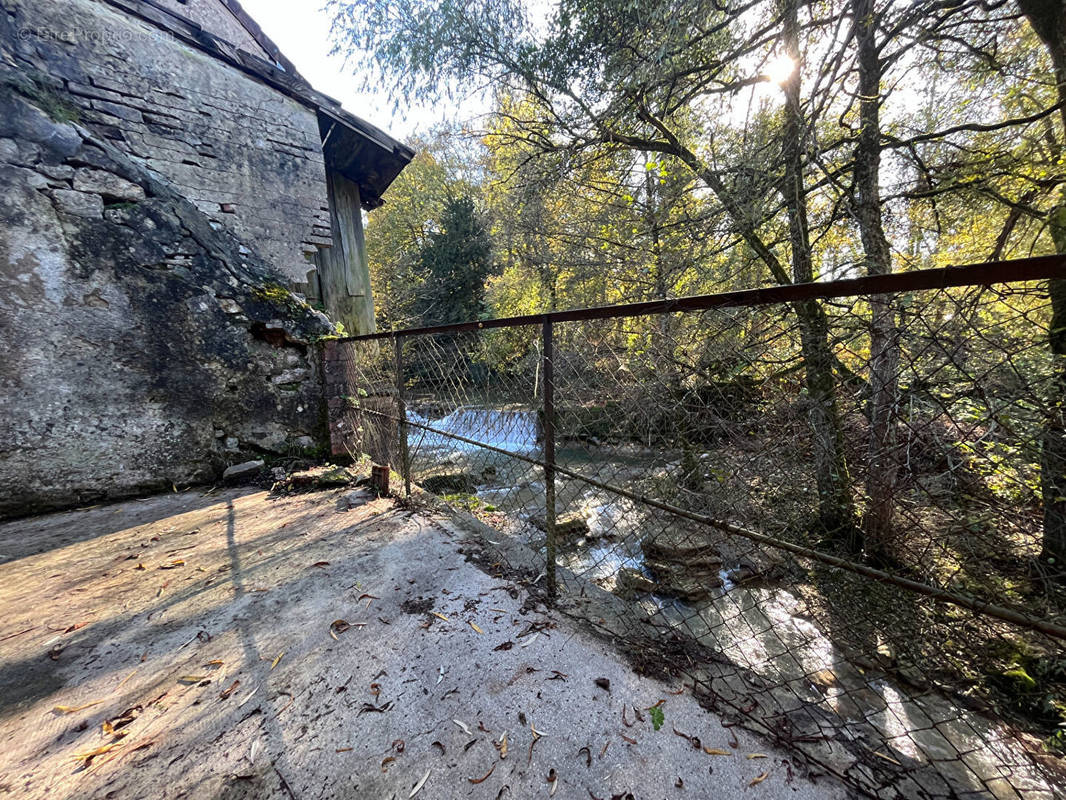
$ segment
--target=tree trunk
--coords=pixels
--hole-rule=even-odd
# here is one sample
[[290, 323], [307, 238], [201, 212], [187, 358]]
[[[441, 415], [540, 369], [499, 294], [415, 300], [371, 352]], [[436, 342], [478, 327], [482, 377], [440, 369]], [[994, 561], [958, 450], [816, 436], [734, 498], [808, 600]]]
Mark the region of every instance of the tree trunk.
[[[823, 308], [817, 299], [795, 303], [799, 327], [809, 401], [809, 419], [812, 432], [818, 500], [817, 528], [827, 539], [851, 552], [861, 551], [861, 536], [855, 524], [855, 517], [832, 367], [833, 356], [829, 340], [829, 323]], [[793, 281], [799, 283], [812, 282], [814, 277], [803, 174], [803, 122], [800, 104], [800, 63], [797, 0], [785, 0], [783, 39], [786, 53], [797, 67], [783, 86], [786, 102], [783, 134], [784, 179], [783, 183], [785, 204], [788, 212]]]
[[[1052, 315], [1049, 345], [1055, 361], [1056, 376], [1053, 388], [1052, 408], [1045, 423], [1041, 439], [1041, 490], [1044, 508], [1044, 535], [1042, 556], [1053, 568], [1058, 580], [1066, 579], [1066, 451], [1066, 321], [1066, 279], [1049, 280], [1049, 291], [1052, 308]], [[1063, 130], [1066, 137], [1066, 3], [1061, 0], [1018, 0], [1019, 6], [1048, 50], [1054, 69]], [[1049, 228], [1058, 254], [1066, 255], [1066, 189], [1059, 204], [1049, 212]]]
[[[869, 433], [867, 453], [867, 508], [863, 520], [866, 555], [869, 560], [882, 565], [889, 560], [888, 550], [893, 536], [893, 509], [898, 473], [897, 433], [899, 338], [896, 307], [893, 296], [879, 295], [871, 298]], [[878, 275], [891, 273], [891, 250], [883, 229], [879, 180], [880, 158], [880, 109], [882, 68], [876, 42], [877, 29], [874, 0], [851, 0], [858, 57], [860, 129], [855, 155], [854, 177], [855, 199], [853, 204], [864, 250], [867, 274]]]
[[[1053, 569], [1053, 574], [1060, 580], [1066, 579], [1066, 280], [1051, 280], [1049, 285], [1052, 308], [1052, 316], [1049, 343], [1056, 363], [1051, 410], [1043, 431], [1041, 445], [1041, 487], [1044, 509], [1044, 533], [1042, 557]], [[1066, 189], [1062, 201], [1049, 213], [1049, 227], [1058, 254], [1066, 255]]]

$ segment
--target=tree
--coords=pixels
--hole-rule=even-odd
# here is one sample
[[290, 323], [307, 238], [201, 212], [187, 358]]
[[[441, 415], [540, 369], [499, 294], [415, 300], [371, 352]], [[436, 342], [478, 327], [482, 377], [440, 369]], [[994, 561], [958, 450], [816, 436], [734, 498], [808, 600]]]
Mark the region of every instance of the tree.
[[[802, 153], [790, 149], [793, 136], [785, 135], [783, 199], [790, 212], [792, 277], [775, 244], [764, 237], [756, 203], [744, 203], [751, 190], [734, 191], [747, 177], [719, 166], [709, 145], [724, 118], [700, 106], [767, 79], [760, 74], [744, 75], [741, 65], [770, 56], [773, 41], [781, 35], [782, 11], [754, 0], [729, 10], [710, 0], [680, 4], [659, 0], [636, 4], [609, 0], [561, 2], [546, 35], [527, 23], [521, 3], [505, 0], [458, 4], [451, 0], [362, 0], [333, 0], [338, 30], [349, 52], [364, 52], [393, 79], [396, 86], [414, 96], [434, 93], [443, 78], [466, 79], [477, 73], [502, 89], [532, 96], [551, 125], [548, 137], [539, 122], [530, 125], [528, 141], [546, 154], [565, 152], [571, 155], [598, 150], [648, 153], [675, 158], [715, 196], [737, 233], [778, 283], [815, 278], [805, 226]], [[824, 313], [816, 302], [797, 303], [807, 372], [819, 499], [817, 526], [834, 538], [854, 545], [854, 516], [834, 392]], [[787, 117], [793, 133], [800, 126], [797, 81]], [[798, 54], [796, 3], [785, 3], [785, 11], [791, 10], [793, 50]]]
[[[1057, 365], [1057, 378], [1049, 416], [1042, 436], [1041, 485], [1044, 507], [1044, 528], [1043, 557], [1053, 564], [1060, 578], [1066, 577], [1066, 485], [1066, 280], [1051, 280], [1049, 288], [1053, 311], [1049, 344]], [[1018, 4], [1047, 49], [1053, 65], [1058, 109], [1066, 132], [1066, 3], [1061, 0], [1018, 0]], [[1057, 252], [1066, 256], [1066, 189], [1060, 202], [1048, 212], [1049, 229]], [[1066, 148], [1060, 144], [1058, 155], [1060, 165], [1066, 161]]]
[[483, 311], [485, 280], [493, 269], [491, 241], [486, 227], [472, 199], [468, 197], [449, 198], [445, 203], [439, 221], [439, 229], [430, 234], [420, 253], [420, 263], [423, 286], [417, 299], [416, 308], [420, 326], [441, 325], [470, 321], [479, 318]]

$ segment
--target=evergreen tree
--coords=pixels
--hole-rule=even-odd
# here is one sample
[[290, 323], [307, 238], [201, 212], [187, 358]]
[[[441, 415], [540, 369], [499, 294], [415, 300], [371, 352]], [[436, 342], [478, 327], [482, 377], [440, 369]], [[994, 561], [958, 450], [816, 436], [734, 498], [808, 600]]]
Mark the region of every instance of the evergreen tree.
[[421, 326], [457, 323], [479, 318], [483, 309], [485, 280], [493, 270], [491, 241], [488, 230], [472, 199], [466, 195], [445, 201], [439, 222], [439, 229], [430, 234], [420, 253], [423, 284], [418, 301], [418, 314]]

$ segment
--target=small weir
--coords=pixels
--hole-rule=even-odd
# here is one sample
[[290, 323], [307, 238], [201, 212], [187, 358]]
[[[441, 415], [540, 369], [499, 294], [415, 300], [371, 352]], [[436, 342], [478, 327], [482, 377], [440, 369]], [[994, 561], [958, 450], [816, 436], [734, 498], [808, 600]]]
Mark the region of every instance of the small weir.
[[[806, 603], [794, 588], [764, 576], [752, 581], [752, 571], [723, 541], [716, 557], [710, 538], [703, 561], [722, 560], [714, 569], [692, 573], [688, 584], [705, 582], [705, 591], [695, 598], [657, 592], [664, 576], [654, 574], [661, 561], [649, 566], [648, 544], [672, 537], [661, 513], [577, 480], [557, 478], [557, 516], [568, 524], [558, 543], [558, 565], [626, 600], [635, 611], [686, 635], [772, 687], [766, 707], [818, 709], [825, 741], [817, 744], [819, 758], [845, 769], [854, 762], [855, 747], [880, 753], [887, 763], [927, 768], [930, 780], [978, 791], [988, 785], [1010, 787], [1003, 776], [1012, 773], [1016, 785], [1024, 772], [1032, 775], [1033, 797], [1042, 797], [1046, 786], [1030, 770], [1023, 749], [1003, 726], [963, 708], [949, 697], [887, 678], [871, 680], [810, 617]], [[542, 457], [540, 418], [531, 410], [463, 407], [441, 416], [415, 406], [408, 412], [411, 421], [441, 430], [439, 434], [412, 427], [408, 437], [415, 479], [453, 488], [436, 493], [466, 497], [466, 509], [499, 512], [494, 526], [534, 547], [543, 547], [544, 474], [541, 467], [451, 438], [453, 434], [525, 456]], [[606, 482], [632, 487], [667, 464], [662, 451], [573, 446], [559, 442], [557, 463]], [[922, 787], [918, 783], [896, 796], [922, 797]], [[969, 752], [973, 740], [994, 743], [980, 751]]]

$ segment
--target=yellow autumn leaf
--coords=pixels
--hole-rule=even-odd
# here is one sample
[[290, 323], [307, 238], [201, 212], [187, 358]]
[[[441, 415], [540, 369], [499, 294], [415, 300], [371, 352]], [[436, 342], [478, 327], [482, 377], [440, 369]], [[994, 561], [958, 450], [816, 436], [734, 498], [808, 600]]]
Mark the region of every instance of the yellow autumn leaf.
[[285, 651], [283, 651], [277, 655], [273, 661], [271, 665], [271, 671], [275, 668], [285, 654]]
[[444, 621], [449, 621], [448, 617], [438, 612], [432, 611], [434, 612], [429, 612], [433, 615]]
[[730, 751], [724, 750], [722, 749], [705, 747], [703, 749], [706, 754], [711, 755], [724, 756], [731, 755]]
[[75, 754], [74, 758], [78, 761], [88, 761], [97, 756], [102, 755], [122, 745], [122, 742], [116, 741], [100, 747], [93, 750]]
[[769, 772], [764, 772], [752, 780], [749, 784], [749, 786], [753, 786], [758, 784], [762, 782], [769, 776]]
[[75, 706], [58, 705], [54, 707], [54, 711], [61, 713], [74, 713], [100, 704], [104, 701], [95, 701], [83, 705]]
[[469, 622], [469, 624], [473, 630], [479, 634], [483, 634], [483, 630], [476, 624], [473, 622]]

